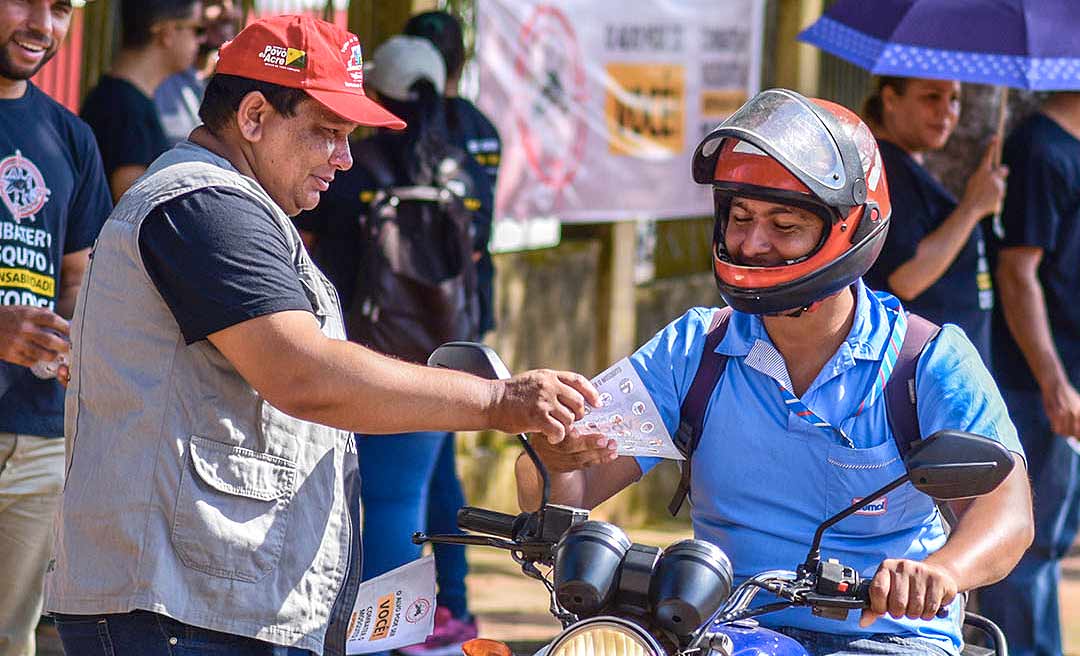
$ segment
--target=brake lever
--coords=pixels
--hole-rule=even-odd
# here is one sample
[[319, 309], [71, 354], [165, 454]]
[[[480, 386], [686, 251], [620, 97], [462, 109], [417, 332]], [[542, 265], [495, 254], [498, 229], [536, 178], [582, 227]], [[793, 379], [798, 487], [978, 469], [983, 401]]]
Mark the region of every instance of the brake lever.
[[465, 534], [450, 534], [428, 535], [423, 532], [415, 532], [412, 537], [412, 543], [422, 545], [426, 543], [439, 544], [450, 544], [476, 546], [488, 546], [511, 551], [521, 550], [521, 545], [516, 542], [497, 537]]

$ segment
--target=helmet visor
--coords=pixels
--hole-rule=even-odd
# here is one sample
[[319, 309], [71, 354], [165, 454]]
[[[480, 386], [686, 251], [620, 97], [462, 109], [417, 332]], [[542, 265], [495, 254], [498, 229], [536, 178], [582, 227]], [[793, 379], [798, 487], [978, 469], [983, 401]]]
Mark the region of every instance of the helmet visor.
[[831, 132], [817, 112], [804, 100], [784, 90], [774, 89], [763, 92], [752, 102], [745, 105], [718, 127], [700, 147], [701, 156], [709, 157], [721, 147], [724, 138], [734, 137], [752, 144], [772, 156], [812, 189], [841, 190], [848, 182], [843, 157]]

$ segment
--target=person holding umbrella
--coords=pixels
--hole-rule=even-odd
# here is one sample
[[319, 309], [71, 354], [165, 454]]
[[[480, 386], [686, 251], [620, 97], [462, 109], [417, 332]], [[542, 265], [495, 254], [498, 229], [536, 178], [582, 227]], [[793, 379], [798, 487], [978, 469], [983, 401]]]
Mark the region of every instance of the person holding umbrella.
[[1033, 545], [1007, 579], [980, 592], [980, 608], [1007, 633], [1012, 654], [1048, 656], [1062, 654], [1060, 611], [1058, 604], [1059, 563], [1075, 540], [1080, 526], [1080, 451], [1075, 438], [1080, 435], [1080, 309], [1074, 299], [1080, 283], [1080, 92], [1052, 94], [1040, 109], [1016, 127], [1005, 144], [1003, 158], [1013, 166], [1011, 189], [1003, 208], [1004, 237], [996, 254], [1001, 311], [995, 312], [994, 355], [1001, 390], [1027, 455], [1034, 493], [1035, 536]]
[[960, 84], [954, 81], [883, 76], [879, 79], [875, 93], [868, 98], [862, 112], [876, 135], [894, 207], [893, 224], [878, 260], [864, 278], [871, 288], [889, 291], [905, 301], [905, 307], [939, 324], [953, 323], [963, 328], [986, 364], [990, 364], [992, 290], [981, 219], [995, 211], [1004, 196], [1007, 167], [995, 165], [993, 159], [997, 142], [992, 140], [959, 201], [923, 166], [923, 153], [943, 148], [956, 126], [960, 112]]

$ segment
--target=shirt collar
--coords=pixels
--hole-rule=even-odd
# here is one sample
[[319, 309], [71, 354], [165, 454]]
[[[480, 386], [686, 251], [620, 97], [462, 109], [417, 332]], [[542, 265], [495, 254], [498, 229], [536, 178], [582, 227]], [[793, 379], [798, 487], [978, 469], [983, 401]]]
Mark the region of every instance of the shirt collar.
[[[870, 290], [860, 278], [854, 285], [856, 299], [855, 318], [845, 344], [852, 357], [856, 359], [881, 361], [892, 330], [892, 318], [880, 299], [888, 295]], [[732, 357], [745, 357], [759, 340], [773, 346], [760, 316], [734, 311], [730, 320], [726, 334], [717, 347], [715, 352]]]

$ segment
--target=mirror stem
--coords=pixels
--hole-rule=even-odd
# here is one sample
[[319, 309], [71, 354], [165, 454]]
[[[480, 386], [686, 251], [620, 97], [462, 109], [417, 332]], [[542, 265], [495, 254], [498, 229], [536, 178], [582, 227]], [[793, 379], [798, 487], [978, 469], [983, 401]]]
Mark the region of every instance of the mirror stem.
[[816, 531], [812, 545], [804, 565], [808, 570], [813, 571], [820, 560], [820, 544], [824, 533], [827, 529], [858, 511], [860, 509], [884, 496], [891, 491], [908, 482], [910, 478], [908, 474], [905, 474], [878, 490], [854, 503], [844, 510], [823, 522]]
[[542, 497], [540, 507], [541, 510], [548, 505], [550, 494], [550, 479], [548, 471], [529, 442], [528, 438], [523, 432], [517, 436], [526, 452], [542, 478]]

